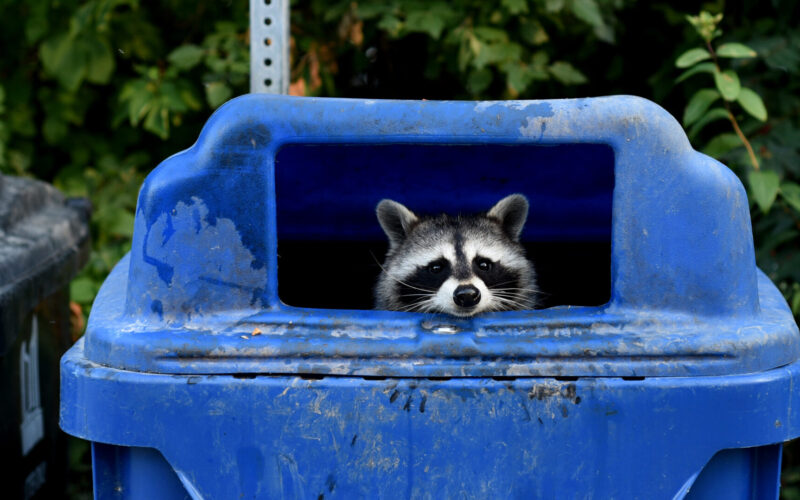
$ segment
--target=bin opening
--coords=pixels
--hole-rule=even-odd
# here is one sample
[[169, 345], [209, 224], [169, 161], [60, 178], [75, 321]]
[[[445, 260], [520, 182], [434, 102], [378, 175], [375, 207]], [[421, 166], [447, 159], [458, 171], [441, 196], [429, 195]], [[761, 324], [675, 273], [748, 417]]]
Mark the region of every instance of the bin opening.
[[484, 212], [506, 195], [520, 192], [528, 197], [531, 207], [521, 240], [536, 268], [538, 288], [543, 292], [540, 308], [561, 305], [602, 305], [611, 299], [611, 224], [614, 181], [614, 153], [606, 144], [565, 144], [545, 145], [511, 144], [292, 144], [283, 146], [275, 156], [275, 173], [278, 244], [278, 290], [281, 300], [290, 306], [333, 309], [372, 309], [373, 291], [388, 244], [375, 215], [375, 207], [382, 198], [395, 199], [419, 214]]

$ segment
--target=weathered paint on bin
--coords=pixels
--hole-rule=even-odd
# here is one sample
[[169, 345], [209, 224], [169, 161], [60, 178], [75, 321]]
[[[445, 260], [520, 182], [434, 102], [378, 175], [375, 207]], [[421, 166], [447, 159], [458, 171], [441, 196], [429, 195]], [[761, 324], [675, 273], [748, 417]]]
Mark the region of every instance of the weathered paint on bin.
[[[788, 307], [775, 286], [755, 266], [747, 197], [739, 181], [726, 167], [691, 148], [679, 124], [659, 106], [635, 96], [548, 101], [481, 102], [383, 101], [247, 96], [232, 101], [214, 114], [193, 147], [168, 159], [149, 175], [139, 196], [132, 251], [112, 272], [96, 300], [85, 339], [62, 362], [62, 428], [95, 443], [96, 486], [126, 488], [147, 475], [173, 478], [163, 497], [185, 492], [193, 498], [276, 497], [510, 497], [681, 498], [718, 481], [734, 490], [776, 495], [781, 442], [799, 435], [794, 390], [800, 337]], [[436, 170], [425, 161], [426, 146], [505, 145], [565, 148], [564, 172], [589, 176], [605, 166], [613, 170], [613, 191], [608, 228], [602, 216], [567, 237], [591, 239], [608, 232], [611, 243], [611, 296], [604, 306], [493, 313], [470, 319], [391, 311], [327, 310], [286, 306], [278, 297], [277, 238], [289, 234], [324, 240], [332, 235], [302, 222], [313, 220], [314, 205], [293, 204], [295, 219], [279, 217], [279, 208], [303, 196], [303, 154], [290, 148], [317, 145], [390, 146], [395, 149], [358, 149], [387, 169], [404, 168], [410, 177]], [[356, 197], [326, 195], [325, 210], [348, 221], [344, 238], [375, 237], [377, 225], [371, 218], [375, 200], [392, 195], [425, 207], [432, 202], [377, 177], [359, 180]], [[468, 179], [490, 168], [460, 151], [465, 176], [440, 208], [485, 206], [504, 186]], [[564, 226], [579, 224], [566, 197], [553, 198], [551, 210]], [[297, 183], [276, 195], [276, 167], [291, 177], [295, 160]], [[333, 189], [347, 164], [315, 169]], [[536, 192], [523, 169], [515, 183]], [[380, 152], [404, 150], [415, 163]], [[529, 221], [530, 236], [545, 231]], [[584, 157], [597, 146], [596, 164]], [[583, 160], [569, 161], [570, 148]]]

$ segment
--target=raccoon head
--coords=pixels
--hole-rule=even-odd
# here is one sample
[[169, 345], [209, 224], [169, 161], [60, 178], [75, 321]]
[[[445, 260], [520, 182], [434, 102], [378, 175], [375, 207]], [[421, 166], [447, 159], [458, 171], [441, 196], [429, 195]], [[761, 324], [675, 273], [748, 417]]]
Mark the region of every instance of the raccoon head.
[[379, 223], [388, 237], [390, 246], [375, 290], [376, 308], [402, 311], [439, 312], [465, 317], [488, 311], [531, 309], [536, 306], [535, 297], [537, 293], [533, 265], [526, 259], [524, 250], [519, 240], [528, 212], [528, 201], [523, 195], [515, 194], [502, 199], [486, 213], [473, 216], [418, 216], [401, 204], [391, 200], [381, 200], [376, 210]]

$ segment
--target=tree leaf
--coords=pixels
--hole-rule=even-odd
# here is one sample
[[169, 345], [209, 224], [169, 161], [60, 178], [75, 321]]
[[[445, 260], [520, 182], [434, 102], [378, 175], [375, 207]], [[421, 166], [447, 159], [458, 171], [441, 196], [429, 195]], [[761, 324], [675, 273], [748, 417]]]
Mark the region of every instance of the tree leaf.
[[205, 52], [202, 48], [192, 44], [184, 44], [172, 51], [168, 56], [168, 60], [176, 67], [181, 70], [187, 70], [192, 68], [201, 62]]
[[445, 26], [445, 21], [439, 16], [427, 10], [409, 12], [406, 18], [404, 27], [407, 31], [414, 32], [421, 32], [426, 33], [434, 39], [438, 39]]
[[707, 112], [698, 120], [692, 126], [688, 134], [689, 138], [692, 139], [708, 124], [719, 119], [728, 119], [729, 115], [727, 110], [723, 108], [718, 107], [712, 109]]
[[594, 27], [604, 26], [604, 23], [600, 9], [596, 1], [594, 0], [573, 0], [568, 4], [575, 16]]
[[725, 100], [730, 101], [736, 100], [740, 92], [741, 88], [739, 77], [734, 71], [729, 69], [722, 72], [715, 72], [714, 75], [715, 85]]
[[794, 290], [790, 303], [791, 305], [792, 314], [797, 315], [800, 311], [800, 290]]
[[716, 52], [719, 57], [736, 58], [749, 58], [756, 57], [757, 55], [756, 51], [745, 45], [740, 43], [728, 43], [721, 45], [717, 48]]
[[570, 0], [567, 4], [575, 16], [581, 20], [592, 26], [595, 34], [599, 39], [609, 43], [614, 43], [614, 31], [604, 20], [600, 9], [596, 0]]
[[402, 21], [397, 17], [390, 14], [385, 14], [387, 15], [382, 16], [378, 24], [378, 28], [386, 32], [393, 37], [398, 36], [403, 26]]
[[135, 79], [125, 84], [120, 94], [120, 102], [127, 102], [127, 115], [132, 126], [136, 126], [146, 115], [155, 103], [155, 97], [153, 93], [150, 89], [147, 81], [143, 79]]
[[791, 206], [800, 213], [800, 185], [794, 182], [787, 181], [780, 184], [780, 191], [781, 197]]
[[123, 208], [112, 207], [107, 215], [107, 230], [111, 235], [126, 237], [131, 237], [133, 233], [134, 221], [134, 215], [129, 211]]
[[48, 19], [44, 13], [34, 12], [27, 20], [25, 24], [25, 30], [26, 40], [30, 43], [34, 43], [47, 33], [49, 26]]
[[113, 73], [115, 63], [113, 53], [109, 45], [104, 41], [98, 38], [86, 38], [83, 44], [87, 54], [88, 62], [87, 60], [86, 78], [89, 82], [97, 84], [105, 84], [109, 82]]
[[491, 84], [493, 77], [492, 71], [487, 68], [483, 68], [479, 69], [475, 69], [471, 71], [467, 80], [467, 88], [473, 95], [477, 95], [483, 92]]
[[87, 277], [80, 277], [73, 280], [70, 284], [70, 296], [71, 300], [81, 303], [91, 303], [94, 299], [99, 287], [94, 281]]
[[509, 38], [507, 32], [503, 30], [486, 26], [478, 26], [473, 29], [475, 35], [484, 42], [489, 43], [508, 42]]
[[752, 116], [761, 121], [766, 121], [767, 117], [767, 111], [761, 97], [754, 91], [748, 88], [741, 88], [740, 92], [737, 98], [737, 102], [741, 105], [744, 110]]
[[165, 140], [169, 137], [169, 110], [164, 107], [153, 107], [147, 115], [143, 123], [144, 129], [152, 132]]
[[501, 5], [507, 9], [509, 13], [516, 15], [516, 14], [527, 13], [528, 11], [527, 0], [502, 0]]
[[702, 151], [705, 154], [714, 158], [718, 158], [724, 154], [734, 149], [743, 145], [738, 136], [734, 133], [724, 133], [713, 137]]
[[713, 89], [701, 89], [694, 94], [690, 99], [685, 109], [683, 117], [683, 123], [684, 127], [687, 127], [702, 117], [703, 115], [713, 102], [717, 100], [720, 96], [719, 92]]
[[366, 4], [362, 2], [357, 5], [356, 12], [359, 19], [367, 20], [389, 13], [393, 10], [393, 6], [386, 4]]
[[676, 67], [681, 68], [688, 68], [699, 62], [710, 58], [711, 56], [709, 52], [702, 48], [694, 48], [685, 52], [678, 57], [675, 62]]
[[189, 109], [181, 95], [176, 84], [170, 81], [164, 81], [160, 87], [159, 91], [161, 99], [161, 103], [168, 109], [175, 112], [184, 112]]
[[511, 42], [500, 42], [502, 43], [481, 44], [480, 49], [473, 61], [473, 65], [478, 69], [490, 64], [496, 64], [511, 61], [520, 61], [523, 50], [519, 44]]
[[679, 83], [696, 74], [703, 72], [713, 74], [716, 70], [716, 66], [711, 62], [704, 62], [696, 65], [683, 72], [680, 76], [676, 78], [675, 82]]
[[218, 107], [230, 98], [232, 94], [232, 90], [224, 82], [211, 82], [205, 85], [206, 99], [212, 109], [216, 109]]
[[202, 109], [203, 105], [202, 100], [196, 95], [194, 86], [193, 86], [187, 81], [181, 80], [177, 82], [178, 90], [182, 100], [189, 109], [196, 111]]
[[595, 35], [601, 40], [611, 44], [615, 43], [615, 34], [613, 28], [608, 24], [602, 24], [604, 25], [596, 26], [593, 30]]
[[541, 24], [538, 20], [520, 19], [520, 35], [523, 41], [533, 45], [541, 45], [545, 43], [549, 40], [549, 36]]
[[587, 82], [589, 80], [580, 71], [573, 67], [569, 62], [557, 61], [550, 65], [548, 69], [553, 76], [560, 82], [565, 85], [582, 84]]
[[775, 199], [779, 189], [780, 183], [779, 177], [776, 172], [765, 170], [751, 171], [747, 174], [750, 187], [750, 192], [755, 202], [765, 214], [769, 211]]
[[506, 82], [513, 92], [517, 95], [525, 91], [532, 81], [533, 79], [533, 74], [529, 71], [527, 66], [518, 62], [506, 64], [501, 68], [506, 75]]
[[68, 132], [68, 127], [66, 123], [58, 117], [48, 114], [43, 123], [42, 128], [42, 133], [48, 144], [57, 144], [65, 138]]
[[40, 56], [46, 73], [56, 78], [63, 87], [71, 91], [77, 90], [84, 78], [86, 73], [87, 60], [85, 51], [81, 50], [80, 45], [75, 43], [75, 39], [63, 33], [49, 38], [43, 42], [40, 48]]

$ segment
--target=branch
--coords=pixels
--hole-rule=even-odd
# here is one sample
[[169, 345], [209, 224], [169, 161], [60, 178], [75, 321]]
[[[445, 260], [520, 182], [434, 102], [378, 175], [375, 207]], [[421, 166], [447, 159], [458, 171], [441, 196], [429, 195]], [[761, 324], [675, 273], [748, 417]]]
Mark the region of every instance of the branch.
[[[723, 103], [735, 132], [745, 147], [747, 151], [752, 165], [755, 170], [760, 170], [760, 166], [752, 146], [741, 130], [735, 117], [731, 110], [729, 102], [723, 98]], [[718, 62], [717, 56], [709, 40], [705, 42], [711, 56], [717, 72], [721, 72]]]

